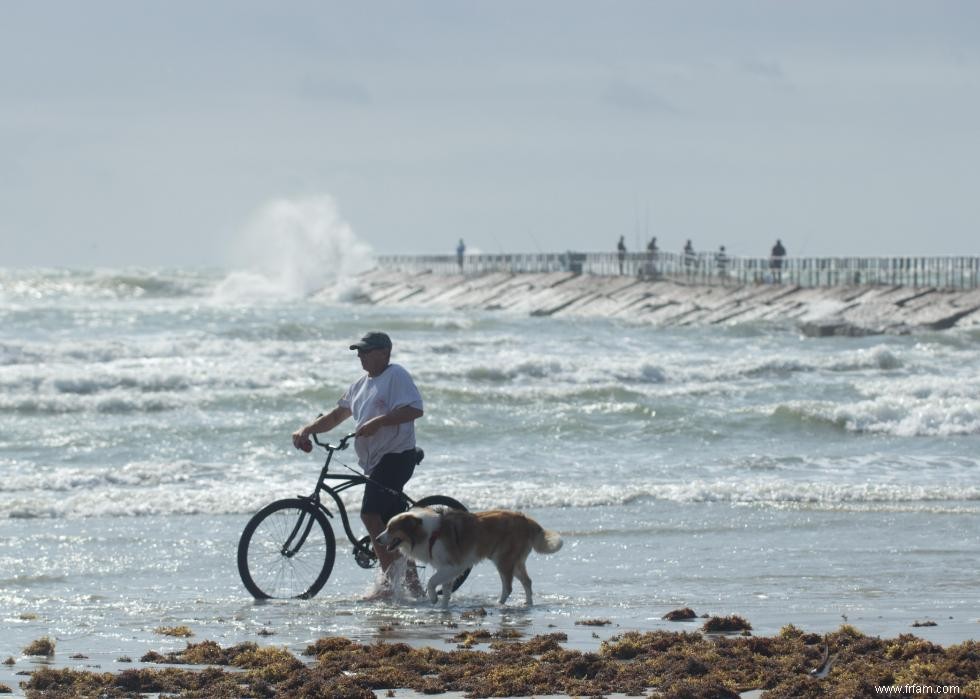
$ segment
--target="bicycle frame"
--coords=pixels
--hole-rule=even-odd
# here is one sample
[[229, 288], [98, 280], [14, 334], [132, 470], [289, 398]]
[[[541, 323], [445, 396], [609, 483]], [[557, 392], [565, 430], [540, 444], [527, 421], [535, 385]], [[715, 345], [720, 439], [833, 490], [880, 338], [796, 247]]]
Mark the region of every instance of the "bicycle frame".
[[[328, 517], [333, 519], [334, 515], [322, 501], [320, 493], [325, 492], [333, 499], [340, 517], [345, 534], [357, 553], [373, 558], [375, 555], [373, 550], [361, 543], [354, 533], [344, 504], [339, 494], [351, 488], [374, 482], [369, 476], [355, 473], [349, 475], [329, 473], [329, 467], [335, 451], [346, 449], [349, 440], [356, 435], [352, 433], [347, 435], [336, 445], [322, 443], [313, 434], [313, 441], [327, 451], [327, 456], [313, 493], [308, 496], [300, 496], [301, 499], [308, 500], [315, 505]], [[290, 556], [293, 550], [298, 550], [303, 544], [313, 525], [312, 518], [305, 526], [305, 530], [299, 539], [295, 548], [289, 548], [289, 542], [293, 541], [303, 523], [301, 518], [288, 538], [283, 550], [285, 555]], [[410, 507], [415, 505], [415, 501], [403, 492], [396, 491], [385, 486], [380, 486], [403, 499]], [[335, 487], [330, 485], [327, 481], [340, 481], [339, 485]]]
[[[370, 535], [357, 538], [341, 494], [349, 489], [370, 484], [394, 495], [406, 508], [419, 505], [467, 511], [465, 505], [450, 497], [438, 494], [415, 500], [399, 490], [387, 486], [345, 464], [340, 464], [351, 473], [347, 475], [330, 473], [329, 469], [336, 451], [345, 449], [355, 435], [350, 433], [334, 445], [322, 443], [313, 435], [313, 441], [328, 453], [311, 494], [278, 499], [268, 504], [251, 517], [239, 539], [237, 560], [239, 573], [245, 586], [257, 600], [284, 596], [308, 598], [316, 594], [330, 576], [335, 561], [336, 545], [336, 518], [330, 504], [331, 498], [340, 516], [346, 537], [351, 542], [356, 563], [364, 569], [376, 567], [378, 560]], [[452, 590], [457, 589], [470, 573], [468, 569], [452, 582]], [[415, 464], [421, 462], [424, 454], [417, 449]], [[305, 547], [311, 540], [316, 543], [307, 554]], [[288, 559], [295, 559], [300, 562], [295, 565]]]

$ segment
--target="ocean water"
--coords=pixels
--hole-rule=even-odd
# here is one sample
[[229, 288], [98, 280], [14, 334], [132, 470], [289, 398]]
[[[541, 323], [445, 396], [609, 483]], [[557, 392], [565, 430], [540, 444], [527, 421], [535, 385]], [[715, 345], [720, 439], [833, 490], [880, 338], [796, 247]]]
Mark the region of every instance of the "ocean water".
[[[790, 324], [663, 328], [604, 319], [552, 319], [436, 308], [379, 308], [355, 304], [357, 278], [330, 282], [317, 293], [288, 293], [257, 276], [219, 270], [0, 270], [0, 617], [5, 628], [0, 656], [18, 659], [25, 644], [46, 634], [58, 643], [57, 663], [81, 652], [113, 670], [117, 658], [184, 645], [155, 631], [160, 626], [189, 625], [196, 637], [228, 644], [249, 640], [297, 648], [324, 634], [440, 643], [482, 607], [490, 612], [477, 623], [539, 633], [561, 630], [582, 647], [627, 629], [695, 629], [660, 617], [683, 605], [701, 614], [741, 614], [763, 635], [791, 623], [820, 633], [847, 622], [872, 635], [914, 632], [946, 644], [978, 636], [980, 619], [980, 332], [854, 338], [805, 338]], [[321, 460], [291, 448], [290, 432], [333, 404], [361, 369], [348, 344], [370, 328], [387, 330], [395, 342], [394, 359], [412, 371], [425, 399], [426, 415], [416, 426], [426, 457], [406, 490], [413, 496], [447, 493], [473, 508], [521, 509], [562, 534], [566, 546], [554, 556], [531, 555], [536, 606], [526, 611], [519, 585], [507, 609], [492, 608], [500, 583], [490, 564], [478, 567], [445, 613], [419, 601], [362, 602], [375, 573], [357, 568], [345, 539], [340, 541], [333, 575], [316, 599], [255, 603], [241, 585], [234, 562], [238, 537], [249, 516], [270, 500], [310, 492]], [[606, 619], [607, 627], [582, 627], [576, 621]], [[352, 449], [338, 461], [355, 466]]]

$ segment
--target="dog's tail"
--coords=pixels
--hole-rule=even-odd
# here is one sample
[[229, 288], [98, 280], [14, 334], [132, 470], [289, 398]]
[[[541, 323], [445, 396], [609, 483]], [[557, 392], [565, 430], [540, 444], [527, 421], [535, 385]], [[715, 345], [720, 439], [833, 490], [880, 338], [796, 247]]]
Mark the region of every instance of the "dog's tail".
[[554, 553], [560, 550], [563, 544], [561, 536], [556, 532], [541, 528], [537, 531], [532, 539], [532, 547], [536, 552], [545, 554]]

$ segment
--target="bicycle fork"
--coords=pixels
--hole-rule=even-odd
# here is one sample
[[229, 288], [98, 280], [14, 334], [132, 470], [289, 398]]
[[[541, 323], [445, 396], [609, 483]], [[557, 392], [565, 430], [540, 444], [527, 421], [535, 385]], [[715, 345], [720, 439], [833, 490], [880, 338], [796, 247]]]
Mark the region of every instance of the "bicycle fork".
[[292, 531], [283, 544], [280, 553], [287, 558], [292, 558], [303, 546], [314, 524], [314, 515], [303, 509]]

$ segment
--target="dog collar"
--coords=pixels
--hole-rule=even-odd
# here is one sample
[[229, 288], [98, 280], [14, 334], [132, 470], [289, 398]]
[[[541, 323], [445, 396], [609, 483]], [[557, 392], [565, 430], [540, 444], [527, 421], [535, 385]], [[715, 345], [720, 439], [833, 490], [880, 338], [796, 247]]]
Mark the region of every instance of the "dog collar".
[[429, 556], [431, 560], [433, 553], [433, 546], [441, 534], [441, 530], [437, 529], [430, 537], [429, 542]]

